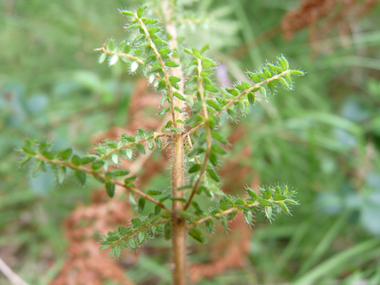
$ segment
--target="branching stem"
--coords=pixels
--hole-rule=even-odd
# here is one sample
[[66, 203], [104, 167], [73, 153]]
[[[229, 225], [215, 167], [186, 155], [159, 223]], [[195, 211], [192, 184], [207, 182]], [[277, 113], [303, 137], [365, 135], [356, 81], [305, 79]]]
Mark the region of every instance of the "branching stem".
[[[145, 142], [149, 140], [146, 138], [138, 141], [122, 145], [122, 146], [116, 148], [100, 157], [100, 158], [98, 159], [103, 160], [115, 153], [123, 149], [129, 148], [134, 146], [138, 144], [144, 143]], [[155, 134], [155, 138], [159, 137], [172, 136], [172, 134], [168, 134], [162, 133], [160, 134]]]
[[[215, 115], [216, 116], [220, 115], [223, 112], [227, 110], [230, 106], [236, 102], [242, 97], [250, 93], [251, 91], [260, 87], [263, 85], [275, 80], [280, 79], [278, 78], [283, 77], [287, 74], [292, 70], [287, 70], [283, 72], [265, 80], [254, 85], [237, 96], [224, 106], [221, 111], [216, 112]], [[205, 125], [205, 122], [204, 122], [195, 127], [183, 135], [183, 137], [189, 136], [190, 135]]]
[[169, 79], [168, 71], [162, 58], [160, 54], [157, 49], [156, 45], [154, 43], [151, 38], [147, 28], [143, 21], [139, 18], [137, 18], [146, 36], [146, 37], [150, 44], [157, 58], [161, 65], [162, 70], [164, 74], [166, 84], [170, 101], [170, 109], [174, 128], [177, 128], [176, 115], [175, 115], [173, 98], [171, 85]]
[[193, 188], [190, 196], [183, 210], [187, 210], [188, 208], [191, 204], [192, 199], [193, 199], [201, 181], [204, 174], [206, 170], [207, 165], [211, 149], [211, 134], [209, 125], [209, 121], [207, 107], [204, 94], [203, 84], [202, 75], [201, 77], [202, 67], [201, 60], [197, 58], [198, 66], [198, 89], [202, 102], [202, 106], [205, 119], [206, 137], [207, 143], [207, 147], [206, 152], [204, 158], [203, 164], [200, 171], [199, 176]]
[[[227, 215], [234, 212], [239, 211], [239, 208], [238, 210], [236, 205], [235, 207], [229, 209], [222, 212], [216, 214], [212, 216], [208, 216], [190, 224], [187, 227], [188, 229], [203, 223], [207, 221], [216, 218], [213, 216], [219, 217]], [[248, 208], [249, 207], [261, 205], [260, 204], [257, 200], [256, 202], [242, 206], [246, 208]], [[281, 201], [276, 201], [269, 199], [265, 201], [268, 201], [274, 203], [280, 202]]]
[[105, 48], [106, 45], [105, 44], [100, 48], [94, 49], [94, 51], [101, 51], [107, 54], [114, 55], [116, 55], [120, 57], [126, 57], [135, 61], [142, 65], [144, 65], [144, 62], [140, 59], [134, 56], [128, 54], [116, 52], [110, 51]]
[[74, 165], [73, 163], [65, 161], [53, 159], [54, 160], [47, 159], [46, 157], [36, 154], [38, 155], [29, 155], [31, 156], [48, 163], [65, 166], [70, 168], [73, 169], [79, 170], [87, 173], [104, 180], [120, 186], [127, 189], [127, 190], [136, 194], [155, 204], [161, 208], [165, 210], [170, 211], [167, 207], [147, 194], [136, 188], [135, 188], [128, 186], [116, 179], [112, 179], [108, 178], [104, 175], [103, 174], [91, 169], [81, 166]]

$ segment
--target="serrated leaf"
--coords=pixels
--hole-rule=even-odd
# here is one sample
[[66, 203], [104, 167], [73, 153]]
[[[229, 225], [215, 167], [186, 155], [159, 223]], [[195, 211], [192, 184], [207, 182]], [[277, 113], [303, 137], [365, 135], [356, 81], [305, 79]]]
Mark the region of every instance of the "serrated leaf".
[[106, 59], [107, 58], [107, 54], [106, 53], [102, 53], [99, 58], [98, 61], [99, 63], [103, 63]]

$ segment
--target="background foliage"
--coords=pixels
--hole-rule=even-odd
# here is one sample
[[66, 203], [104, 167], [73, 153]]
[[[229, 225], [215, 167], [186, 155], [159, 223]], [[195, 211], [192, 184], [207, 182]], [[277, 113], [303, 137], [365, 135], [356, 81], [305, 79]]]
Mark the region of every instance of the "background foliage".
[[[343, 279], [343, 285], [366, 279], [374, 284], [380, 282], [379, 260], [380, 212], [380, 132], [379, 33], [375, 19], [380, 11], [377, 5], [358, 21], [350, 23], [350, 34], [336, 26], [315, 41], [306, 30], [299, 31], [291, 41], [286, 41], [280, 33], [246, 49], [242, 47], [280, 23], [285, 13], [299, 5], [298, 1], [251, 1], [215, 0], [193, 1], [187, 0], [178, 2], [185, 11], [179, 33], [187, 36], [186, 45], [200, 47], [207, 43], [212, 47], [209, 54], [223, 64], [218, 70], [220, 85], [227, 85], [232, 81], [243, 79], [245, 69], [254, 69], [267, 58], [274, 58], [281, 53], [285, 54], [293, 67], [301, 67], [309, 73], [291, 94], [282, 92], [254, 109], [247, 118], [242, 119], [244, 126], [234, 151], [228, 159], [252, 170], [237, 183], [272, 184], [277, 181], [281, 184], [287, 183], [297, 189], [301, 206], [294, 208], [293, 217], [278, 216], [271, 225], [258, 218], [242, 268], [225, 271], [211, 279], [203, 280], [200, 284], [245, 284], [268, 284], [282, 282], [312, 283]], [[117, 12], [117, 8], [135, 8], [141, 1], [66, 1], [62, 2], [35, 0], [26, 5], [18, 1], [4, 0], [0, 6], [0, 43], [3, 47], [0, 58], [0, 257], [26, 280], [32, 284], [45, 284], [51, 281], [63, 267], [68, 242], [62, 226], [63, 219], [71, 213], [78, 202], [91, 203], [92, 183], [82, 189], [73, 177], [58, 187], [50, 174], [31, 179], [31, 169], [18, 169], [19, 156], [15, 151], [26, 137], [52, 139], [57, 150], [74, 144], [78, 152], [86, 153], [95, 140], [93, 134], [110, 130], [114, 126], [124, 127], [131, 121], [131, 114], [127, 112], [131, 97], [136, 88], [136, 80], [125, 70], [99, 65], [93, 49], [101, 46], [107, 37], [124, 38], [122, 27], [125, 20]], [[162, 265], [163, 253], [156, 256], [143, 252], [132, 266], [124, 266], [126, 275], [137, 283], [167, 284], [171, 273]], [[147, 184], [168, 187], [167, 177], [158, 173]], [[195, 263], [207, 261], [205, 248], [196, 251], [191, 261]], [[229, 122], [227, 135], [236, 132], [237, 125]], [[238, 157], [249, 145], [249, 155]], [[165, 248], [165, 243], [156, 242], [157, 248]], [[229, 75], [224, 72], [224, 65], [228, 67]], [[217, 235], [227, 237], [221, 230]]]

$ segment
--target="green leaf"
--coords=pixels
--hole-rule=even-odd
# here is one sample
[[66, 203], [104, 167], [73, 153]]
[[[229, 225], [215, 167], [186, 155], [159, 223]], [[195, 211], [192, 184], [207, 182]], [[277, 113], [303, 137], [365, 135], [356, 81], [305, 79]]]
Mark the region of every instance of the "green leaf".
[[184, 86], [186, 87], [186, 88], [191, 86], [197, 82], [198, 78], [198, 76], [194, 76], [190, 77], [187, 81]]
[[124, 53], [127, 54], [131, 51], [131, 46], [128, 44], [124, 46]]
[[75, 175], [77, 179], [80, 183], [81, 185], [85, 185], [86, 181], [86, 176], [87, 176], [85, 172], [84, 171], [76, 170], [75, 173]]
[[140, 243], [140, 245], [145, 241], [146, 235], [145, 231], [140, 231], [138, 234], [137, 239], [139, 245]]
[[218, 160], [217, 156], [214, 152], [210, 152], [209, 157], [209, 159], [213, 166], [217, 166], [218, 162], [217, 164]]
[[138, 200], [138, 212], [141, 213], [143, 212], [145, 205], [146, 199], [142, 197]]
[[162, 115], [170, 111], [170, 107], [166, 107], [162, 109], [158, 114], [158, 115]]
[[211, 220], [207, 220], [206, 223], [206, 229], [208, 233], [212, 233], [214, 226], [214, 222]]
[[57, 175], [57, 180], [59, 184], [62, 184], [65, 178], [66, 174], [66, 167], [62, 166], [58, 166]]
[[68, 149], [63, 150], [59, 152], [59, 155], [58, 155], [61, 160], [65, 161], [69, 160], [72, 154], [73, 153], [72, 148], [68, 148]]
[[147, 194], [151, 196], [161, 195], [162, 193], [162, 191], [156, 190], [149, 190], [148, 189]]
[[228, 207], [226, 201], [223, 199], [221, 199], [220, 202], [220, 208], [224, 211], [228, 209]]
[[237, 212], [238, 211], [236, 211], [229, 213], [227, 216], [227, 221], [230, 221], [231, 220], [236, 216]]
[[211, 92], [216, 93], [214, 92], [219, 92], [219, 89], [215, 86], [209, 84], [205, 84], [207, 85], [204, 85], [204, 89]]
[[235, 111], [233, 109], [229, 108], [227, 110], [228, 115], [230, 116], [233, 121], [236, 121]]
[[37, 160], [33, 168], [32, 175], [33, 178], [37, 177], [41, 172], [43, 168], [45, 163], [43, 161], [39, 160], [38, 162]]
[[214, 145], [216, 144], [212, 145], [211, 149], [212, 151], [217, 153], [220, 154], [226, 154], [227, 152], [227, 151], [218, 145]]
[[135, 176], [131, 177], [129, 177], [124, 180], [124, 183], [127, 185], [136, 180], [137, 177]]
[[157, 46], [167, 46], [168, 44], [169, 43], [159, 38], [155, 40], [154, 39], [154, 44]]
[[191, 113], [193, 115], [197, 114], [202, 108], [202, 105], [203, 101], [199, 100], [201, 101], [198, 101], [194, 104], [192, 108]]
[[213, 169], [209, 168], [206, 170], [208, 174], [211, 178], [217, 182], [220, 182], [220, 180], [216, 173]]
[[219, 132], [213, 132], [212, 135], [213, 139], [214, 138], [223, 144], [227, 145], [228, 143], [228, 142], [222, 135], [221, 136]]
[[201, 243], [204, 243], [205, 241], [205, 239], [202, 232], [199, 228], [195, 227], [194, 227], [189, 230], [188, 234], [197, 241]]
[[174, 76], [170, 76], [169, 79], [170, 84], [174, 87], [174, 88], [179, 89], [178, 81], [179, 82], [182, 80], [179, 78]]
[[234, 96], [238, 96], [239, 94], [240, 93], [236, 90], [232, 88], [225, 88], [225, 90], [229, 93]]
[[244, 212], [244, 216], [245, 222], [249, 225], [251, 225], [252, 221], [252, 212], [248, 211], [246, 211]]
[[81, 158], [77, 155], [76, 154], [72, 157], [71, 162], [76, 166], [82, 165], [81, 164]]
[[209, 49], [209, 45], [208, 44], [206, 45], [200, 50], [200, 54], [204, 53], [205, 51]]
[[109, 40], [106, 46], [106, 49], [110, 51], [113, 51], [115, 48], [115, 44], [112, 38], [111, 40]]
[[121, 13], [127, 16], [130, 16], [135, 17], [135, 13], [132, 12], [127, 10], [121, 10]]
[[111, 179], [112, 178], [128, 175], [130, 172], [131, 171], [123, 170], [114, 170], [116, 171], [108, 172], [106, 173], [106, 177]]
[[115, 190], [115, 184], [114, 184], [111, 182], [106, 182], [106, 191], [109, 197], [112, 198], [114, 196]]
[[137, 12], [137, 15], [140, 19], [142, 17], [143, 13], [146, 8], [145, 6], [147, 5], [140, 7]]
[[170, 240], [170, 239], [172, 235], [172, 230], [171, 225], [170, 223], [166, 223], [164, 229], [164, 236], [165, 240]]
[[201, 165], [199, 164], [195, 164], [189, 169], [189, 173], [195, 173], [199, 171], [200, 171], [201, 167]]
[[143, 144], [137, 144], [136, 147], [140, 153], [145, 154], [146, 154], [145, 148]]
[[158, 85], [157, 87], [157, 91], [160, 91], [167, 88], [166, 82], [165, 80], [161, 80]]
[[182, 113], [182, 110], [176, 106], [175, 105], [174, 110], [175, 110], [179, 112], [180, 113]]
[[174, 92], [173, 95], [183, 101], [186, 101], [186, 98], [181, 95], [180, 93], [176, 92]]
[[207, 105], [208, 105], [214, 109], [218, 111], [222, 111], [222, 109], [219, 104], [215, 101], [211, 100], [206, 100]]
[[247, 188], [247, 191], [249, 195], [253, 200], [257, 200], [259, 197], [259, 196], [256, 192], [249, 188]]
[[225, 231], [226, 230], [227, 232], [228, 228], [228, 225], [226, 217], [222, 216], [224, 217], [221, 217], [221, 223]]
[[160, 138], [156, 138], [154, 139], [158, 148], [161, 149], [162, 147], [162, 142]]
[[137, 250], [137, 244], [136, 240], [132, 237], [131, 237], [129, 238], [128, 239], [128, 243], [130, 247], [134, 250]]
[[145, 61], [145, 66], [147, 66], [153, 63], [157, 60], [157, 58], [155, 54], [153, 54], [148, 57], [147, 58]]
[[85, 165], [94, 161], [98, 158], [97, 156], [93, 155], [86, 155], [88, 156], [83, 156], [85, 157], [81, 158], [81, 165]]
[[249, 92], [247, 96], [248, 98], [249, 104], [252, 105], [253, 105], [255, 101], [255, 97], [254, 93], [250, 92], [250, 94]]
[[27, 156], [29, 155], [25, 156], [19, 164], [19, 166], [20, 168], [27, 164], [31, 159], [31, 156]]
[[165, 62], [165, 65], [169, 67], [174, 67], [172, 68], [178, 67], [181, 65], [173, 61], [169, 60]]
[[148, 149], [151, 150], [154, 148], [154, 144], [153, 141], [149, 141], [148, 144]]
[[101, 168], [104, 164], [104, 161], [95, 161], [91, 166], [93, 170], [97, 170]]

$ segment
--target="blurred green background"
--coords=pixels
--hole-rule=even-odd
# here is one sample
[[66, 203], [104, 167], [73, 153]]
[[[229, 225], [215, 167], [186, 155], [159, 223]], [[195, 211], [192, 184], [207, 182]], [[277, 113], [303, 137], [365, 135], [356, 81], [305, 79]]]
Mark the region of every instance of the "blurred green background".
[[[247, 144], [252, 147], [252, 155], [241, 162], [255, 169], [263, 185], [287, 183], [298, 190], [301, 206], [295, 207], [292, 217], [280, 216], [271, 224], [258, 217], [253, 233], [246, 267], [240, 270], [231, 270], [199, 284], [353, 284], [360, 281], [380, 285], [380, 31], [378, 27], [379, 4], [375, 6], [358, 20], [350, 23], [351, 33], [343, 36], [336, 27], [319, 38], [320, 51], [312, 47], [307, 29], [297, 32], [290, 42], [279, 33], [241, 52], [244, 45], [277, 26], [288, 11], [299, 6], [299, 1], [221, 0], [178, 0], [181, 14], [187, 21], [179, 27], [179, 34], [185, 37], [184, 46], [200, 48], [208, 42], [211, 47], [209, 55], [228, 67], [231, 81], [244, 79], [244, 70], [256, 68], [267, 59], [272, 60], [281, 53], [287, 56], [292, 67], [307, 71], [307, 76], [297, 80], [295, 92], [283, 92], [254, 108], [249, 117], [240, 119], [247, 132], [238, 143], [231, 157]], [[94, 1], [86, 0], [47, 1], [39, 0], [24, 1], [4, 0], [0, 3], [0, 193], [0, 257], [30, 284], [48, 284], [63, 266], [67, 244], [61, 222], [74, 208], [78, 201], [89, 202], [91, 189], [98, 185], [93, 181], [83, 189], [73, 179], [58, 187], [50, 174], [31, 179], [31, 168], [18, 169], [19, 156], [16, 150], [26, 137], [51, 139], [57, 149], [73, 145], [78, 152], [86, 153], [91, 146], [91, 135], [115, 126], [125, 126], [128, 119], [127, 108], [130, 96], [134, 89], [135, 78], [121, 68], [98, 64], [98, 54], [92, 50], [110, 38], [123, 39], [127, 36], [122, 28], [125, 21], [116, 8], [135, 8], [141, 1], [123, 0]], [[126, 268], [126, 275], [139, 284], [149, 276], [161, 275], [161, 284], [167, 284], [169, 270], [152, 256], [143, 256], [137, 265]], [[231, 133], [237, 125], [228, 123], [227, 132]], [[157, 177], [155, 181], [167, 182], [166, 177]], [[6, 280], [0, 275], [0, 284], [8, 284]]]

